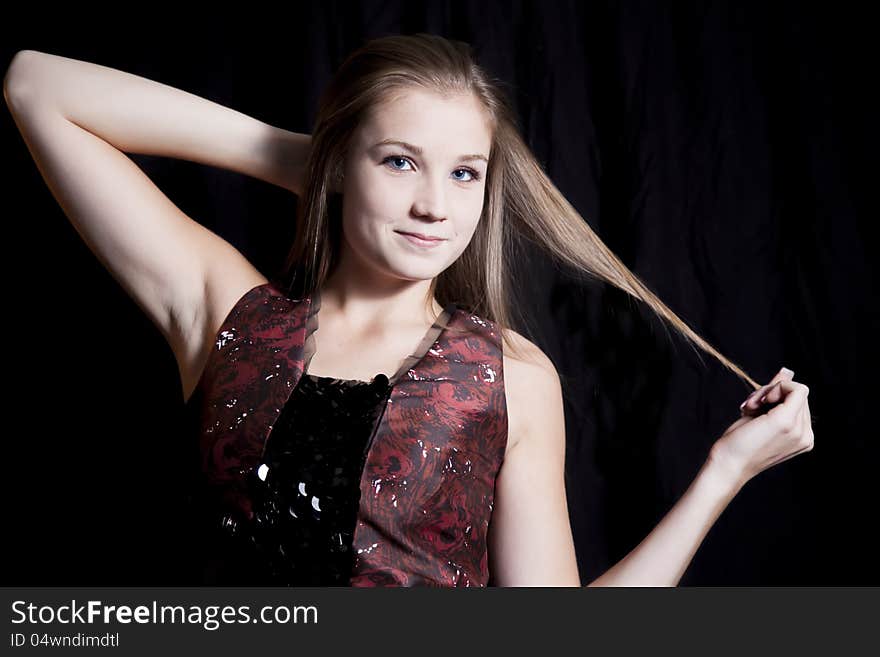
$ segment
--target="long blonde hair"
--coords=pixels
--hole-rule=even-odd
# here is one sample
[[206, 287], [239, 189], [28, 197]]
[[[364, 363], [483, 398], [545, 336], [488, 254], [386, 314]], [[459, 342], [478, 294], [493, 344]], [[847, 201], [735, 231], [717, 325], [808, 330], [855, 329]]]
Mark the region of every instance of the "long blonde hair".
[[[717, 358], [727, 368], [757, 389], [760, 385], [695, 332], [671, 310], [611, 252], [548, 177], [520, 135], [519, 123], [500, 81], [492, 78], [475, 62], [470, 44], [422, 33], [412, 35], [395, 35], [370, 40], [347, 57], [321, 96], [305, 175], [303, 196], [299, 199], [295, 240], [284, 267], [291, 293], [307, 296], [322, 285], [338, 262], [341, 233], [340, 197], [332, 190], [342, 179], [346, 153], [354, 131], [369, 109], [411, 87], [445, 95], [472, 94], [485, 110], [493, 136], [487, 172], [483, 211], [470, 243], [457, 260], [433, 280], [429, 292], [443, 306], [452, 301], [505, 329], [514, 326], [512, 299], [515, 291], [513, 267], [525, 240], [536, 245], [580, 280], [598, 279], [616, 287], [643, 302], [693, 344]], [[503, 331], [505, 350], [518, 351]]]

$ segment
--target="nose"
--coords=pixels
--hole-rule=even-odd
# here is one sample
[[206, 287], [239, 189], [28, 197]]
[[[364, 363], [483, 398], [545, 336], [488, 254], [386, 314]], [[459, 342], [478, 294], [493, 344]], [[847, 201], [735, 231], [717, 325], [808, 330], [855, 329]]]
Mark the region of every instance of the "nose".
[[417, 196], [413, 204], [413, 211], [416, 216], [425, 217], [435, 220], [445, 220], [447, 211], [444, 185], [445, 181], [436, 181], [426, 176], [423, 184], [419, 185], [416, 192]]

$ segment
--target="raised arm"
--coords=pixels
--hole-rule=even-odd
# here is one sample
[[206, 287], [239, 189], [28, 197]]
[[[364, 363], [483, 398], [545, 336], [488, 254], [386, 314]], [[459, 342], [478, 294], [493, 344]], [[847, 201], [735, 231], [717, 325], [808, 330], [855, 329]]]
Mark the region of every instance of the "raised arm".
[[24, 50], [17, 53], [11, 62], [4, 81], [4, 95], [13, 110], [29, 111], [26, 106], [34, 103], [55, 109], [66, 119], [102, 139], [122, 152], [176, 158], [226, 169], [266, 181], [301, 195], [302, 178], [311, 142], [310, 135], [287, 131], [191, 93], [139, 76], [105, 66], [32, 50]]
[[296, 181], [289, 164], [305, 154], [309, 137], [274, 128], [236, 111], [166, 85], [108, 67], [26, 49], [15, 55], [4, 78], [4, 97], [17, 126], [46, 184], [85, 243], [165, 336], [176, 356], [186, 398], [194, 387], [208, 353], [209, 342], [228, 311], [244, 292], [266, 280], [233, 246], [185, 214], [161, 192], [124, 152], [173, 157], [225, 168], [283, 185]]

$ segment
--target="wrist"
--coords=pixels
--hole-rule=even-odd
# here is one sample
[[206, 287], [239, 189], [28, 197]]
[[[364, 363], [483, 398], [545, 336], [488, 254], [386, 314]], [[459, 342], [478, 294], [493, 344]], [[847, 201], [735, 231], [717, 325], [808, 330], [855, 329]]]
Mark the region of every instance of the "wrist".
[[305, 174], [311, 147], [311, 135], [289, 131], [281, 128], [273, 127], [272, 131], [274, 142], [273, 147], [267, 150], [275, 153], [276, 178], [277, 184], [291, 191], [298, 196], [302, 196], [304, 191]]
[[733, 459], [724, 454], [723, 450], [715, 445], [710, 451], [704, 467], [710, 474], [715, 479], [723, 486], [727, 487], [734, 491], [741, 489], [749, 479], [745, 469]]

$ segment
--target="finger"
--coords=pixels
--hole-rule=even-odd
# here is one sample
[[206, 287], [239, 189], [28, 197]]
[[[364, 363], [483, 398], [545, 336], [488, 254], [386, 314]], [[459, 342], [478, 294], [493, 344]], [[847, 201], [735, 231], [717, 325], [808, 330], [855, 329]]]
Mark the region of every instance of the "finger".
[[756, 410], [761, 407], [760, 398], [775, 384], [767, 384], [752, 392], [741, 405], [741, 411], [747, 414], [751, 412], [752, 413]]
[[774, 404], [780, 402], [784, 397], [784, 392], [779, 384], [784, 381], [793, 382], [793, 378], [788, 374], [794, 374], [789, 370], [783, 368], [775, 378], [775, 382], [769, 386], [766, 392], [761, 395], [757, 395], [759, 404]]
[[[774, 402], [779, 401], [781, 398], [778, 384], [783, 381], [793, 381], [794, 372], [784, 367], [773, 377], [763, 394], [765, 395]], [[759, 402], [762, 395], [757, 395]]]
[[783, 398], [784, 394], [781, 386], [783, 379], [773, 384], [763, 396], [759, 398], [759, 403], [768, 405], [779, 403]]
[[[802, 453], [811, 451], [813, 447], [812, 430], [810, 426], [809, 430], [811, 435], [809, 443], [800, 449], [788, 455], [778, 459], [772, 462], [764, 468], [767, 469], [790, 459]], [[810, 416], [807, 403], [805, 403], [802, 408], [802, 412], [805, 418], [805, 423], [808, 427], [811, 425]]]
[[802, 406], [800, 412], [799, 421], [801, 424], [801, 431], [810, 431], [810, 444], [805, 444], [803, 447], [792, 453], [777, 459], [767, 465], [764, 469], [768, 469], [772, 467], [788, 460], [802, 453], [812, 451], [812, 433], [811, 428], [807, 429], [804, 429], [805, 426], [809, 428], [811, 423], [808, 405], [805, 398], [805, 402]]
[[[778, 405], [782, 403], [787, 403], [787, 398], [789, 394], [787, 387], [783, 386], [781, 381], [769, 388], [768, 392], [759, 398], [760, 407], [753, 411], [753, 415], [761, 415], [765, 414]], [[806, 396], [796, 398], [792, 399], [790, 403], [796, 405], [797, 416], [795, 419], [796, 426], [792, 427], [794, 429], [801, 429], [801, 422], [812, 423], [808, 413], [803, 415], [803, 407], [806, 403]], [[789, 384], [805, 389], [808, 396], [808, 388], [802, 384], [792, 381]], [[797, 406], [800, 400], [800, 407]]]
[[783, 367], [773, 378], [770, 382], [752, 393], [743, 403], [740, 408], [743, 414], [750, 414], [749, 411], [755, 411], [761, 408], [764, 402], [760, 400], [771, 388], [781, 381], [786, 380], [792, 381], [794, 374], [793, 370]]
[[790, 427], [795, 430], [799, 430], [798, 419], [808, 393], [808, 387], [803, 384], [788, 380], [783, 380], [777, 383], [777, 390], [772, 391], [775, 399], [776, 395], [783, 402], [771, 409], [767, 414], [782, 427]]
[[767, 410], [767, 395], [776, 388], [780, 381], [763, 386], [757, 390], [745, 401], [741, 407], [743, 414], [751, 415], [762, 414]]
[[783, 378], [790, 381], [793, 380], [794, 375], [794, 371], [787, 368], [783, 367], [778, 374]]
[[794, 376], [794, 371], [791, 370], [783, 366], [771, 380], [766, 386], [771, 387], [777, 383], [781, 381], [792, 381]]
[[803, 414], [803, 429], [804, 435], [809, 441], [811, 445], [810, 449], [812, 449], [812, 444], [814, 441], [814, 436], [812, 426], [812, 419], [809, 405], [808, 394], [804, 401], [802, 412]]

